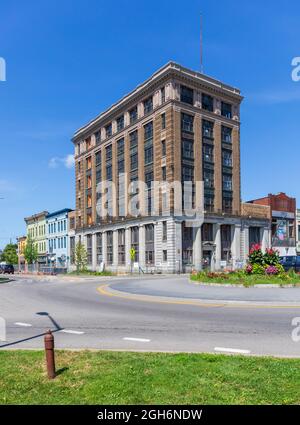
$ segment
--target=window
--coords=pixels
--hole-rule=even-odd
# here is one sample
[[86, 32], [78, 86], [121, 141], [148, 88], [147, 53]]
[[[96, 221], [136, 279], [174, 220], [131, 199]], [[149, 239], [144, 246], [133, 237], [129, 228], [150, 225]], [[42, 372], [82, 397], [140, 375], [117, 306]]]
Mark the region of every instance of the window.
[[131, 153], [130, 158], [131, 171], [133, 171], [137, 169], [138, 167], [138, 153], [137, 151], [133, 153]]
[[138, 135], [137, 131], [134, 131], [129, 134], [130, 142], [130, 149], [136, 146], [137, 146], [138, 142]]
[[165, 101], [165, 87], [162, 87], [160, 91], [161, 93], [161, 103], [163, 104]]
[[203, 145], [203, 161], [211, 163], [215, 162], [214, 161], [214, 156], [213, 147], [208, 145]]
[[205, 195], [204, 198], [204, 207], [206, 211], [211, 212], [214, 210], [214, 196], [212, 195]]
[[145, 149], [145, 165], [149, 165], [149, 164], [153, 163], [153, 147], [152, 145], [146, 148]]
[[182, 166], [182, 181], [185, 182], [189, 181], [193, 181], [194, 177], [194, 167], [190, 166], [184, 166], [186, 165]]
[[181, 123], [182, 131], [189, 132], [193, 133], [193, 123], [194, 117], [188, 114], [184, 113], [182, 113], [181, 116]]
[[232, 152], [227, 150], [222, 150], [222, 162], [223, 166], [232, 167]]
[[111, 181], [112, 179], [112, 165], [110, 164], [109, 163], [106, 167], [106, 180]]
[[221, 102], [221, 115], [229, 119], [233, 118], [232, 117], [232, 108], [231, 104], [225, 103], [226, 102]]
[[86, 166], [87, 170], [91, 169], [92, 165], [92, 159], [90, 155], [86, 160]]
[[70, 238], [70, 263], [73, 264], [75, 263], [75, 237], [73, 236], [71, 237]]
[[146, 114], [152, 112], [153, 108], [153, 100], [152, 96], [148, 98], [143, 102], [144, 108], [144, 114]]
[[224, 212], [231, 213], [232, 211], [232, 198], [223, 198], [222, 203], [222, 208]]
[[167, 221], [163, 221], [162, 224], [162, 238], [163, 242], [166, 242], [167, 240]]
[[152, 170], [146, 173], [145, 174], [145, 183], [148, 189], [149, 189], [151, 188], [151, 184], [153, 180], [153, 172]]
[[137, 106], [136, 106], [129, 111], [130, 124], [132, 124], [137, 121], [138, 115]]
[[125, 265], [125, 230], [123, 229], [119, 229], [118, 232], [118, 264], [121, 265]]
[[124, 154], [124, 138], [123, 138], [117, 141], [117, 155], [119, 156]]
[[101, 133], [102, 132], [99, 131], [95, 132], [94, 137], [95, 135], [95, 140], [96, 144], [99, 144], [101, 140]]
[[144, 140], [147, 141], [149, 139], [153, 138], [153, 122], [151, 122], [147, 123], [144, 127]]
[[162, 180], [165, 181], [166, 181], [166, 167], [164, 167], [166, 166], [162, 167]]
[[221, 129], [221, 139], [223, 143], [231, 143], [232, 141], [232, 128], [224, 126], [222, 126]]
[[182, 141], [182, 155], [183, 159], [194, 159], [194, 144], [192, 140], [183, 138]]
[[113, 262], [113, 233], [112, 231], [108, 231], [106, 234], [107, 238], [107, 264], [111, 265]]
[[96, 246], [97, 264], [99, 265], [103, 260], [102, 242], [102, 233], [97, 233], [96, 236]]
[[163, 262], [167, 262], [167, 250], [163, 250]]
[[213, 237], [213, 224], [211, 223], [204, 223], [202, 226], [202, 241], [211, 242], [213, 242], [214, 238]]
[[166, 157], [166, 142], [167, 141], [163, 140], [161, 142], [161, 148], [163, 158], [165, 155]]
[[181, 102], [187, 103], [188, 104], [193, 105], [193, 89], [190, 88], [182, 85], [180, 87], [180, 98]]
[[202, 109], [203, 109], [207, 111], [213, 112], [213, 97], [209, 95], [203, 94], [202, 95]]
[[[87, 187], [89, 190], [92, 186], [92, 179], [91, 175], [88, 175], [87, 178]], [[58, 231], [60, 231], [59, 229]]]
[[161, 127], [163, 131], [166, 127], [166, 116], [164, 112], [162, 115], [161, 113]]
[[139, 227], [136, 226], [131, 228], [131, 249], [132, 247], [135, 251], [135, 256], [134, 261], [137, 262], [139, 261]]
[[145, 226], [145, 255], [146, 265], [150, 265], [154, 264], [155, 255], [154, 252], [154, 224], [150, 224]]
[[202, 135], [203, 137], [213, 139], [214, 135], [214, 123], [210, 121], [204, 120], [202, 122]]
[[95, 160], [96, 166], [101, 165], [101, 151], [97, 151], [99, 152], [96, 152], [95, 156]]
[[227, 174], [223, 174], [223, 190], [227, 190], [231, 191], [232, 189], [232, 176]]
[[112, 123], [108, 124], [105, 128], [106, 135], [107, 139], [109, 137], [111, 137], [112, 133]]
[[88, 137], [85, 141], [86, 146], [86, 150], [89, 150], [91, 147], [91, 137]]
[[109, 160], [113, 159], [112, 158], [112, 145], [110, 145], [106, 147], [106, 161]]
[[118, 118], [117, 119], [117, 131], [121, 131], [124, 127], [124, 115], [123, 115]]
[[207, 188], [213, 188], [214, 186], [214, 173], [210, 171], [204, 170], [203, 176], [204, 178], [204, 187]]

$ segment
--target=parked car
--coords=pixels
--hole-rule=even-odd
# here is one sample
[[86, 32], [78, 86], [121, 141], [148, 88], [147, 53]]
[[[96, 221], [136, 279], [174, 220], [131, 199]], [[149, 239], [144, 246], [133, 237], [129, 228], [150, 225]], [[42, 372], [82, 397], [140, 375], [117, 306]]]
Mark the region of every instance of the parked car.
[[0, 265], [0, 273], [5, 274], [14, 274], [14, 266], [12, 265]]
[[292, 269], [296, 272], [300, 272], [300, 256], [282, 256], [284, 257], [280, 257], [280, 262], [282, 265], [285, 271]]

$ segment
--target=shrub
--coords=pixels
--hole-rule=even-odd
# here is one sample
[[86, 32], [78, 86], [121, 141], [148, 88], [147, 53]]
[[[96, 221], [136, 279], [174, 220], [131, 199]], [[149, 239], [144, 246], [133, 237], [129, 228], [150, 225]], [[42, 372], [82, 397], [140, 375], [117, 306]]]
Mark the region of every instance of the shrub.
[[261, 275], [265, 274], [265, 269], [263, 265], [259, 264], [253, 264], [252, 269], [252, 273], [254, 274]]
[[272, 265], [267, 265], [265, 269], [265, 273], [268, 275], [278, 275], [279, 271], [276, 266]]
[[253, 244], [250, 250], [249, 257], [249, 263], [253, 265], [255, 264], [259, 265], [263, 265], [264, 263], [264, 255], [259, 244]]
[[273, 266], [277, 266], [278, 263], [279, 265], [279, 253], [278, 251], [271, 248], [272, 249], [266, 249], [266, 251], [264, 255], [263, 256], [264, 264]]
[[248, 274], [252, 274], [253, 272], [253, 268], [252, 264], [248, 264], [246, 267], [245, 272]]

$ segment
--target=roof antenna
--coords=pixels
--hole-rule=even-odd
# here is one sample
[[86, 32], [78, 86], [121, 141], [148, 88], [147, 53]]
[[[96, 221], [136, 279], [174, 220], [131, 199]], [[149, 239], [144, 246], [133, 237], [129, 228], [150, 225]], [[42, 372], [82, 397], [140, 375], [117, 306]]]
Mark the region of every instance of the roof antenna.
[[200, 14], [200, 71], [203, 75], [203, 23], [202, 14]]

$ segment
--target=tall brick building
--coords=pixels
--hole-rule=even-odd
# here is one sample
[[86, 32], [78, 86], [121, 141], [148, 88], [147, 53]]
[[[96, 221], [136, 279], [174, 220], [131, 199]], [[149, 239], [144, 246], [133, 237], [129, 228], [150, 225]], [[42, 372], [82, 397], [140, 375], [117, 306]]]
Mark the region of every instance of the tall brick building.
[[[252, 215], [242, 215], [240, 193], [240, 105], [242, 98], [239, 90], [207, 76], [170, 62], [155, 73], [145, 82], [75, 133], [73, 139], [75, 150], [76, 176], [76, 239], [84, 242], [87, 248], [89, 266], [95, 269], [103, 262], [107, 268], [115, 270], [128, 270], [131, 264], [130, 249], [134, 248], [134, 260], [144, 271], [148, 268], [169, 272], [186, 271], [208, 265], [215, 269], [229, 265], [233, 267], [245, 260], [249, 250], [249, 228], [254, 227], [256, 236], [264, 246], [268, 245], [269, 222], [266, 212]], [[189, 199], [192, 205], [200, 214], [201, 220], [191, 226], [185, 209], [180, 215], [177, 209], [184, 199]], [[191, 182], [179, 196], [172, 186], [175, 182]], [[198, 196], [197, 182], [203, 182], [201, 189], [201, 200]], [[160, 191], [153, 190], [153, 181], [160, 183]], [[113, 187], [102, 188], [103, 182], [111, 182]], [[169, 207], [169, 213], [164, 215], [166, 203]]]

